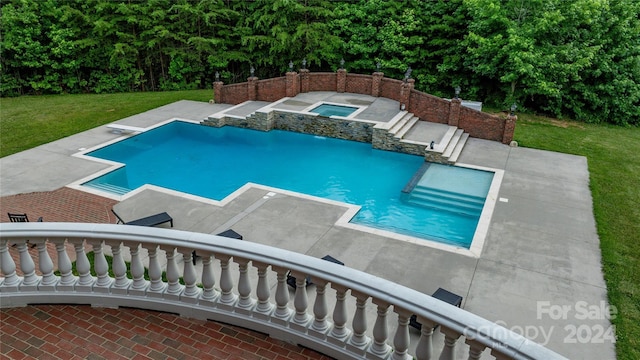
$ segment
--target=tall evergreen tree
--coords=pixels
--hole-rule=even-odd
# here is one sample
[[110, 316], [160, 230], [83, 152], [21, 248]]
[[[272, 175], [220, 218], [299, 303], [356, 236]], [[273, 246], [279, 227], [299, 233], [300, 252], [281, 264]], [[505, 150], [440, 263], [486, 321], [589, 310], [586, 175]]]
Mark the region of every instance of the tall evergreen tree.
[[333, 9], [334, 2], [323, 0], [257, 0], [249, 5], [249, 13], [243, 24], [250, 32], [245, 33], [242, 39], [242, 45], [246, 47], [253, 64], [265, 68], [262, 73], [267, 76], [277, 75], [286, 70], [289, 61], [294, 61], [299, 65], [302, 59], [306, 58], [309, 64], [322, 67], [324, 62], [339, 59], [340, 55], [341, 39], [330, 32], [329, 24], [334, 15]]
[[401, 78], [409, 66], [415, 67], [421, 62], [419, 51], [423, 40], [419, 33], [420, 25], [414, 9], [417, 2], [413, 1], [402, 2], [383, 0], [364, 0], [354, 3], [344, 2], [339, 5], [336, 11], [337, 19], [332, 23], [333, 31], [345, 41], [344, 57], [352, 71], [370, 73], [375, 69], [378, 62], [387, 76]]
[[451, 0], [447, 1], [431, 1], [428, 6], [420, 6], [416, 8], [421, 25], [421, 35], [424, 39], [424, 44], [421, 48], [421, 62], [420, 66], [425, 68], [425, 72], [418, 73], [416, 86], [427, 92], [447, 97], [451, 97], [455, 87], [460, 86], [463, 91], [462, 95], [468, 98], [477, 98], [481, 97], [482, 84], [477, 81], [472, 71], [465, 67], [466, 51], [464, 41], [468, 31], [467, 27], [470, 19], [462, 0]]

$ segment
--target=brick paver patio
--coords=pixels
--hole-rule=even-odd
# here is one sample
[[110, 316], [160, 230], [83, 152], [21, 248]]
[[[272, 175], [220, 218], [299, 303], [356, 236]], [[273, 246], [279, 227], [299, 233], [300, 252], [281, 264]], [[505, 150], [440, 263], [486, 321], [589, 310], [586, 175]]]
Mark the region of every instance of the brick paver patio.
[[[283, 360], [330, 359], [314, 351], [269, 338], [267, 335], [225, 324], [184, 318], [171, 314], [129, 308], [111, 309], [77, 305], [38, 305], [21, 308], [4, 309], [0, 311], [0, 358], [13, 359], [187, 359], [269, 359]], [[42, 216], [45, 221], [115, 223], [116, 219], [110, 211], [117, 201], [67, 188], [62, 188], [54, 191], [15, 195], [0, 198], [1, 222], [9, 222], [7, 212], [27, 213], [31, 222]], [[55, 259], [55, 249], [49, 248], [51, 255]], [[37, 253], [35, 248], [29, 250], [33, 255]], [[17, 251], [11, 250], [12, 255], [16, 257]]]

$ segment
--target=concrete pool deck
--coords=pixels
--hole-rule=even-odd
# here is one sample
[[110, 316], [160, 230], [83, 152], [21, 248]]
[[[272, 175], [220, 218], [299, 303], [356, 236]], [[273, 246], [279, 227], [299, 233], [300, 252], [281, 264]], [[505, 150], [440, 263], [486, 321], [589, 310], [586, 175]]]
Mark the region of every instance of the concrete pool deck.
[[[150, 208], [166, 211], [174, 217], [176, 228], [214, 234], [230, 227], [243, 235], [245, 239], [318, 257], [329, 254], [344, 261], [346, 265], [429, 294], [441, 287], [464, 297], [463, 308], [522, 334], [570, 358], [615, 359], [615, 345], [602, 334], [612, 327], [604, 313], [598, 311], [607, 301], [606, 288], [601, 270], [600, 249], [592, 207], [587, 161], [584, 157], [509, 146], [485, 140], [469, 139], [458, 161], [465, 164], [504, 170], [504, 176], [481, 255], [477, 258], [398, 240], [335, 225], [336, 220], [345, 212], [345, 207], [279, 191], [269, 195], [271, 190], [259, 186], [249, 187], [229, 201], [219, 206], [152, 189], [141, 191], [116, 205], [117, 212], [126, 219], [147, 215]], [[119, 138], [104, 126], [94, 129], [0, 159], [0, 192], [2, 196], [58, 189], [108, 167], [108, 165], [71, 156], [76, 152]], [[125, 125], [147, 127], [174, 118], [200, 121], [209, 115], [231, 107], [230, 105], [182, 101], [117, 121]], [[334, 94], [308, 94], [288, 104], [302, 106], [318, 98], [334, 97], [330, 102], [338, 102], [347, 95]], [[397, 112], [396, 104], [375, 101], [381, 118]], [[594, 310], [585, 319], [584, 309]], [[587, 329], [591, 337], [584, 341]], [[561, 315], [557, 309], [567, 309]]]

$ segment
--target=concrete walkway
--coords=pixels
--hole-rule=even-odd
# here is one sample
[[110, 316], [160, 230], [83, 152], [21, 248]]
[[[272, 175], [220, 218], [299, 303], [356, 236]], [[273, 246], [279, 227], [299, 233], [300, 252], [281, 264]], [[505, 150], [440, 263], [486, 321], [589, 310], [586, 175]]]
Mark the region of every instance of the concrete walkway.
[[[212, 233], [232, 227], [247, 240], [284, 248], [317, 257], [330, 253], [344, 261], [346, 265], [393, 281], [428, 294], [441, 287], [464, 296], [463, 308], [520, 333], [570, 358], [615, 359], [614, 345], [608, 338], [597, 337], [612, 326], [600, 309], [607, 304], [606, 288], [601, 270], [599, 243], [593, 214], [586, 157], [582, 157], [523, 148], [512, 148], [496, 142], [470, 139], [457, 162], [461, 163], [504, 170], [504, 177], [481, 255], [477, 258], [335, 225], [336, 220], [344, 213], [346, 207], [280, 191], [268, 197], [270, 190], [259, 186], [249, 187], [225, 204], [211, 204], [156, 190], [145, 190], [115, 205], [120, 215], [126, 218], [148, 215], [149, 206], [171, 213], [179, 229]], [[1, 195], [55, 190], [102, 169], [107, 165], [69, 156], [82, 148], [88, 148], [119, 137], [101, 127], [26, 151], [0, 159]], [[170, 118], [190, 116], [192, 120], [200, 120], [229, 106], [182, 101], [117, 122], [127, 125], [145, 127]], [[586, 317], [584, 308], [594, 310]]]

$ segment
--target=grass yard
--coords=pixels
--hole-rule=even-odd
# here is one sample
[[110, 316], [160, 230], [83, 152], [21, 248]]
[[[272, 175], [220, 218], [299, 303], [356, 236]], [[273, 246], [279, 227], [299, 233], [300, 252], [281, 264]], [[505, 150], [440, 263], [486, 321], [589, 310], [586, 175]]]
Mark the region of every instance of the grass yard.
[[[640, 128], [628, 128], [563, 121], [524, 114], [519, 114], [515, 137], [521, 146], [580, 155], [587, 157], [590, 171], [590, 183], [603, 258], [603, 266], [610, 302], [618, 309], [618, 316], [613, 320], [617, 334], [617, 359], [640, 359], [640, 139]], [[8, 98], [0, 98], [0, 157], [8, 155], [182, 99], [208, 101], [211, 97], [211, 90], [98, 95], [66, 95]]]
[[212, 90], [195, 90], [187, 91], [105, 94], [73, 95], [28, 96], [13, 98], [0, 98], [0, 157], [2, 157], [68, 136], [170, 103], [181, 100], [209, 101], [212, 97]]

